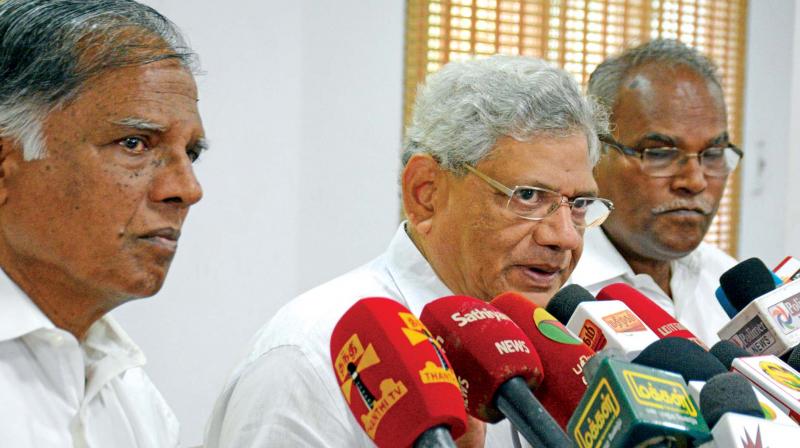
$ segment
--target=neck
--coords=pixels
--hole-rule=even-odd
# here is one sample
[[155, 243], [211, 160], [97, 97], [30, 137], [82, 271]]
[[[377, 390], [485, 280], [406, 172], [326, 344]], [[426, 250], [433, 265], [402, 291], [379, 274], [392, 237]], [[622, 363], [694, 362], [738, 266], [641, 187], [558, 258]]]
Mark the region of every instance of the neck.
[[615, 242], [606, 232], [606, 235], [617, 250], [629, 265], [635, 274], [645, 274], [649, 275], [668, 297], [672, 298], [670, 283], [671, 277], [671, 264], [669, 260], [657, 260], [644, 257]]
[[40, 266], [36, 267], [9, 263], [4, 258], [0, 264], [7, 275], [34, 303], [52, 322], [55, 326], [71, 333], [80, 341], [84, 338], [90, 326], [108, 312], [115, 307], [112, 303], [118, 303], [96, 292], [91, 292], [74, 284], [67, 279], [59, 271]]

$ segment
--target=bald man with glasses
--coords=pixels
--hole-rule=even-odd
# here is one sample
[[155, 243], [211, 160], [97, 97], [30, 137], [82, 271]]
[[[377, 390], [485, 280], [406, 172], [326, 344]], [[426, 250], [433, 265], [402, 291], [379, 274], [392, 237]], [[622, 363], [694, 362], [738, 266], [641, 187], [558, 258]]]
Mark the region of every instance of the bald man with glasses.
[[570, 279], [595, 293], [610, 283], [624, 282], [638, 289], [671, 314], [709, 346], [718, 341], [716, 331], [730, 319], [713, 296], [721, 274], [736, 263], [732, 257], [702, 241], [718, 209], [728, 177], [741, 159], [742, 151], [729, 140], [727, 117], [723, 92], [713, 64], [696, 50], [674, 40], [657, 39], [627, 51], [600, 64], [590, 78], [588, 92], [609, 109], [612, 133], [599, 136], [604, 150], [595, 171], [600, 194], [614, 202], [616, 211], [599, 227], [586, 232], [584, 255]]

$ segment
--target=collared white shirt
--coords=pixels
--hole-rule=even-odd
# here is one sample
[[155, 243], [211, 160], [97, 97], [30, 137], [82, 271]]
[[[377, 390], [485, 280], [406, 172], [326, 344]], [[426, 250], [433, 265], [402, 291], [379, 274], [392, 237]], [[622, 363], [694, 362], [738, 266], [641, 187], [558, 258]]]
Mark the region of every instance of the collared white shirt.
[[[418, 317], [426, 303], [453, 294], [439, 279], [405, 232], [402, 224], [384, 254], [368, 264], [299, 296], [282, 308], [256, 335], [252, 350], [229, 380], [217, 402], [207, 427], [205, 448], [284, 447], [369, 447], [375, 446], [352, 415], [339, 388], [331, 363], [329, 348], [331, 334], [340, 317], [360, 298], [379, 296], [397, 300]], [[513, 447], [511, 425], [505, 421], [487, 427], [487, 447]]]
[[583, 286], [593, 294], [597, 294], [602, 288], [610, 284], [620, 282], [628, 284], [641, 292], [674, 317], [709, 347], [720, 340], [716, 332], [730, 320], [714, 295], [719, 284], [720, 275], [736, 264], [736, 260], [714, 246], [703, 242], [689, 255], [671, 262], [671, 273], [670, 286], [672, 293], [672, 299], [656, 284], [652, 277], [646, 274], [636, 274], [610, 241], [601, 228], [592, 228], [585, 231], [583, 255], [570, 278], [571, 282]]
[[174, 415], [141, 367], [145, 362], [145, 356], [109, 315], [92, 324], [82, 344], [69, 332], [57, 328], [25, 294], [0, 269], [0, 446], [19, 448], [154, 448], [175, 447], [179, 445], [179, 425]]

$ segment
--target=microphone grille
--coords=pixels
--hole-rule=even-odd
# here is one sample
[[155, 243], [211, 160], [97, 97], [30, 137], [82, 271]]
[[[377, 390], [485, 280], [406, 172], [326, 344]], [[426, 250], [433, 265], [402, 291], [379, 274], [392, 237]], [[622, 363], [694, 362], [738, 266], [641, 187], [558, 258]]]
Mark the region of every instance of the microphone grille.
[[800, 371], [800, 345], [798, 345], [791, 352], [787, 362], [794, 370]]
[[667, 337], [651, 344], [642, 351], [632, 362], [654, 368], [674, 372], [682, 376], [686, 382], [693, 381], [706, 381], [717, 374], [726, 373], [727, 369], [712, 355], [696, 344], [685, 338], [673, 337]]
[[729, 340], [722, 340], [711, 347], [710, 352], [713, 355], [724, 365], [726, 369], [730, 370], [732, 363], [736, 358], [752, 356], [752, 354]]
[[555, 317], [562, 324], [566, 325], [578, 306], [582, 303], [596, 300], [594, 296], [581, 286], [576, 284], [571, 284], [558, 291], [549, 302], [546, 307], [546, 311]]
[[754, 257], [743, 261], [731, 268], [720, 276], [720, 285], [731, 303], [739, 312], [753, 300], [775, 289], [775, 284], [771, 272], [759, 258]]
[[700, 406], [703, 417], [710, 428], [714, 426], [724, 414], [730, 412], [764, 418], [764, 414], [749, 382], [740, 374], [732, 372], [717, 375], [709, 380], [702, 389], [700, 393]]

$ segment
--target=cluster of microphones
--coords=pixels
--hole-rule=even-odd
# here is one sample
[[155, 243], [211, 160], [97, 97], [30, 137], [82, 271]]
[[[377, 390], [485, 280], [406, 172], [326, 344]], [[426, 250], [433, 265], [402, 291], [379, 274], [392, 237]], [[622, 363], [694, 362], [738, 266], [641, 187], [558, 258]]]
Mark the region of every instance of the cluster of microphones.
[[733, 319], [719, 331], [720, 342], [709, 348], [649, 298], [624, 283], [609, 284], [595, 296], [576, 284], [561, 289], [544, 308], [515, 292], [504, 293], [488, 302], [464, 296], [450, 296], [431, 301], [417, 317], [394, 299], [364, 298], [351, 307], [336, 325], [331, 338], [331, 358], [339, 386], [357, 422], [378, 447], [455, 447], [454, 441], [467, 431], [467, 414], [489, 424], [507, 419], [531, 447], [676, 447], [775, 448], [800, 446], [800, 280], [800, 262], [790, 256], [772, 272], [756, 258], [738, 264], [721, 276], [717, 299]]

